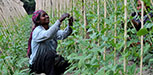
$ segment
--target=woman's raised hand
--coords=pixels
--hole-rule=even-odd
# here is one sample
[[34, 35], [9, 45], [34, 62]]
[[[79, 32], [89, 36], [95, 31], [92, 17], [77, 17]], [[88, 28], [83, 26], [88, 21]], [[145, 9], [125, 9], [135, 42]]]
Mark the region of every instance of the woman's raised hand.
[[69, 25], [72, 26], [73, 26], [73, 22], [76, 20], [71, 16], [68, 20], [69, 21]]
[[69, 18], [70, 14], [68, 13], [64, 13], [59, 20], [61, 22], [67, 18]]

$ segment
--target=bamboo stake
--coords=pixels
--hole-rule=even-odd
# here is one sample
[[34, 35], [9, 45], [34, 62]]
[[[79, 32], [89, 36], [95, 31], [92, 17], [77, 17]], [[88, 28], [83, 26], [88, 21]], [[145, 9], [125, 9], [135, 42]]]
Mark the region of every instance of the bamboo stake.
[[[95, 9], [95, 4], [94, 0], [91, 0], [93, 5], [92, 8], [92, 10], [95, 14], [94, 7]], [[96, 43], [95, 39], [93, 42]], [[95, 33], [94, 29], [93, 32], [94, 33]], [[94, 23], [93, 24], [94, 26]]]
[[150, 0], [152, 5], [153, 5], [153, 1], [151, 0]]
[[[125, 51], [127, 46], [127, 37], [126, 39], [127, 33], [127, 0], [124, 0], [124, 7], [125, 5], [124, 12], [125, 12], [124, 15], [124, 22], [125, 20], [124, 27], [124, 53], [125, 55]], [[126, 57], [124, 55], [124, 72], [126, 72]]]
[[72, 7], [73, 3], [72, 5], [72, 0], [68, 0], [68, 10], [71, 15], [72, 11], [71, 13], [72, 10]]
[[71, 13], [73, 17], [73, 12], [74, 8], [73, 10], [74, 6], [73, 8], [74, 2], [74, 0], [70, 1], [72, 2], [72, 6]]
[[71, 14], [72, 6], [72, 0], [69, 0], [69, 10]]
[[64, 11], [67, 12], [67, 0], [65, 0], [64, 3], [65, 8]]
[[49, 3], [46, 4], [50, 4], [46, 6], [48, 6], [49, 15], [52, 16], [52, 0], [48, 0], [47, 2]]
[[[104, 0], [104, 19], [106, 19], [107, 12], [106, 5], [106, 0]], [[104, 48], [104, 55], [103, 58], [105, 62], [106, 50], [106, 45]], [[104, 28], [106, 28], [106, 22], [104, 20]], [[104, 33], [104, 36], [106, 36], [106, 30]], [[107, 41], [104, 41], [104, 45], [106, 42]]]
[[45, 8], [45, 0], [42, 0], [42, 7], [41, 7], [43, 11]]
[[83, 4], [83, 10], [84, 22], [84, 28], [85, 34], [85, 38], [87, 38], [87, 33], [86, 28], [87, 24], [86, 15], [86, 0], [82, 0]]
[[[142, 68], [143, 62], [143, 34], [141, 37], [141, 52], [140, 65], [140, 75], [142, 75], [142, 70], [143, 66]], [[141, 0], [141, 6], [142, 4], [141, 13], [141, 30], [143, 27], [143, 23], [144, 25], [143, 21], [144, 9], [144, 2]]]
[[[82, 0], [82, 15], [84, 19], [84, 0]], [[84, 22], [84, 33], [85, 31], [84, 36], [85, 36], [86, 36], [85, 33], [86, 35], [86, 31], [85, 24]], [[86, 21], [84, 20], [83, 18], [82, 22]], [[84, 37], [84, 38], [85, 38], [85, 37]]]
[[54, 17], [54, 0], [51, 0], [51, 5], [52, 3], [51, 7], [52, 13], [52, 17]]
[[[99, 4], [99, 0], [97, 0], [97, 9], [98, 21], [98, 25], [97, 23], [98, 27], [98, 32], [100, 32], [100, 27], [99, 22], [100, 18], [99, 20], [100, 16], [99, 10], [100, 10]], [[98, 46], [100, 46], [100, 39], [98, 37]]]
[[69, 0], [67, 0], [67, 12], [69, 9]]
[[87, 26], [86, 13], [86, 0], [84, 0], [84, 23], [86, 35], [85, 38], [87, 38], [87, 32], [86, 28]]
[[93, 1], [93, 8], [92, 8], [94, 13], [95, 13], [94, 8], [95, 10], [95, 0], [91, 0]]
[[[67, 1], [63, 0], [63, 2], [62, 2], [64, 6], [62, 13], [62, 14], [65, 13], [66, 9], [66, 2]], [[66, 22], [64, 20], [64, 28], [66, 26]]]
[[60, 14], [61, 9], [60, 11], [60, 0], [58, 0], [58, 17], [62, 16]]
[[[114, 31], [115, 30], [114, 36], [115, 36], [114, 40], [114, 44], [116, 44], [116, 38], [117, 34], [116, 27], [117, 29], [117, 24], [115, 23]], [[116, 0], [114, 0], [115, 2], [115, 15], [114, 20], [116, 23], [117, 14], [116, 16], [117, 9]], [[116, 65], [116, 47], [114, 47], [114, 65]]]
[[58, 0], [54, 2], [56, 2], [56, 6], [57, 12], [56, 11], [57, 17], [59, 17], [58, 12], [59, 14], [59, 10], [58, 3], [59, 5], [58, 1]]
[[67, 13], [66, 10], [66, 0], [63, 0], [62, 5], [63, 9], [62, 7], [63, 10], [62, 15], [63, 13]]
[[35, 6], [35, 10], [39, 9], [38, 8], [38, 3], [37, 5], [38, 1], [39, 0], [35, 0], [35, 4], [36, 2]]
[[63, 1], [59, 0], [59, 16], [61, 16], [62, 10], [62, 5]]
[[53, 13], [54, 11], [53, 16], [56, 17], [56, 11], [57, 13], [56, 6], [56, 2], [57, 1], [53, 0]]

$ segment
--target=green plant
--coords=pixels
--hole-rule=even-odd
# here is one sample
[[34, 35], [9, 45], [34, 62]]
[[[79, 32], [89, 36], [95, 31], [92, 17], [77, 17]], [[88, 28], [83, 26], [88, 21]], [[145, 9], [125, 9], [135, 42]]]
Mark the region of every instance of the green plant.
[[[73, 6], [72, 10], [67, 11], [68, 13], [72, 13], [73, 11], [73, 15], [76, 19], [76, 22], [74, 22], [73, 31], [72, 35], [68, 37], [69, 38], [61, 41], [58, 41], [59, 43], [57, 50], [57, 51], [67, 59], [68, 59], [71, 64], [70, 68], [65, 72], [65, 74], [70, 73], [73, 75], [104, 75], [102, 74], [109, 75], [119, 75], [123, 74], [134, 75], [139, 73], [140, 51], [140, 45], [134, 44], [136, 43], [140, 41], [140, 40], [139, 36], [144, 35], [144, 39], [151, 42], [153, 41], [153, 34], [152, 36], [153, 30], [153, 24], [151, 23], [147, 23], [147, 24], [144, 28], [137, 32], [134, 28], [130, 29], [131, 28], [128, 28], [127, 33], [131, 33], [127, 37], [131, 36], [130, 37], [133, 39], [127, 41], [127, 48], [125, 52], [126, 53], [123, 53], [124, 41], [123, 35], [124, 31], [122, 25], [124, 21], [124, 7], [123, 0], [116, 0], [117, 7], [117, 11], [115, 12], [114, 13], [115, 7], [114, 0], [107, 0], [107, 16], [108, 17], [104, 18], [104, 10], [103, 1], [100, 0], [100, 14], [98, 15], [97, 12], [97, 2], [93, 0], [87, 0], [91, 2], [89, 4], [85, 4], [86, 8], [86, 13], [88, 25], [86, 27], [89, 34], [90, 39], [84, 39], [85, 34], [84, 29], [85, 28], [81, 9], [82, 5], [82, 0], [77, 0], [75, 4], [77, 6]], [[28, 17], [24, 18], [24, 20], [20, 21], [18, 25], [12, 25], [4, 26], [0, 25], [0, 51], [2, 52], [0, 55], [0, 75], [13, 75], [11, 74], [18, 75], [27, 75], [28, 73], [28, 59], [26, 56], [28, 38], [30, 34], [31, 28], [31, 15]], [[153, 49], [152, 50], [152, 45], [148, 44], [150, 43], [145, 43], [144, 46], [144, 53], [143, 57], [144, 57], [143, 61], [144, 65], [143, 69], [147, 69], [152, 66], [153, 66], [153, 58], [152, 60], [153, 55], [151, 53]], [[128, 0], [128, 6], [127, 8], [128, 12], [128, 16], [130, 16], [130, 13], [134, 11], [135, 5], [133, 7], [134, 1], [132, 0]], [[128, 63], [127, 70], [127, 72], [124, 72], [124, 67], [123, 62], [125, 56], [126, 60], [127, 65]], [[56, 15], [55, 17], [51, 18], [50, 17], [51, 23], [52, 25], [58, 18]], [[106, 48], [106, 56], [105, 60], [103, 60], [104, 48], [105, 46]], [[117, 24], [117, 29], [116, 27], [117, 35], [118, 36], [114, 36], [115, 29], [114, 28], [114, 24]], [[66, 20], [61, 27], [61, 30], [65, 28], [67, 24]], [[116, 64], [114, 64], [114, 53], [116, 53], [117, 58], [116, 60]], [[128, 27], [132, 26], [130, 23], [131, 18], [129, 18], [128, 21]], [[100, 25], [100, 30], [99, 32], [97, 27], [98, 22]], [[100, 40], [100, 45], [99, 46], [97, 45], [98, 41], [96, 40]], [[114, 42], [114, 38], [116, 38], [117, 42], [115, 44]], [[114, 20], [115, 15], [116, 17], [117, 15], [116, 23]], [[106, 29], [104, 26], [104, 20], [106, 23]], [[106, 36], [104, 36], [104, 32], [107, 32]], [[97, 17], [100, 16], [100, 18], [98, 21]], [[133, 64], [128, 64], [130, 62], [133, 62]], [[147, 28], [149, 28], [152, 30], [147, 30]], [[116, 48], [116, 51], [114, 51], [114, 48]], [[56, 13], [58, 13], [57, 10]], [[105, 41], [106, 43], [103, 42]]]

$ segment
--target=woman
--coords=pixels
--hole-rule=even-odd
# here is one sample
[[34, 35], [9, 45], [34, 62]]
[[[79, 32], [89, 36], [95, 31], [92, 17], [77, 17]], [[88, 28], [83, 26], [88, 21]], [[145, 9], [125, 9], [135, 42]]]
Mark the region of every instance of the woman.
[[[50, 28], [49, 23], [49, 18], [48, 14], [44, 11], [42, 10], [38, 10], [33, 13], [32, 20], [33, 21], [35, 25], [31, 33], [31, 35], [29, 39], [28, 54], [28, 55], [30, 58], [29, 62], [30, 64], [31, 73], [34, 72], [39, 74], [40, 73], [45, 73], [47, 75], [57, 75], [62, 74], [65, 70], [65, 69], [69, 64], [66, 62], [63, 63], [62, 66], [60, 64], [60, 68], [62, 68], [62, 70], [63, 71], [57, 70], [60, 69], [55, 66], [55, 64], [59, 63], [61, 61], [64, 61], [64, 58], [60, 56], [59, 57], [56, 53], [57, 44], [57, 40], [62, 40], [68, 37], [72, 32], [72, 28], [69, 26], [72, 26], [73, 18], [71, 17], [70, 19], [69, 16], [71, 16], [67, 13], [63, 14], [60, 19], [55, 22]], [[62, 21], [66, 19], [64, 18], [69, 18], [69, 24], [65, 29], [66, 30], [60, 30], [60, 26]], [[60, 60], [57, 62], [56, 62], [55, 61], [55, 58], [57, 58], [56, 60]], [[56, 72], [56, 71], [60, 71], [61, 72]]]
[[[134, 25], [137, 31], [139, 31], [141, 29], [141, 21], [140, 21], [140, 18], [137, 17], [141, 17], [141, 12], [138, 12], [136, 13], [136, 12], [134, 12], [130, 15], [135, 18], [132, 19], [132, 22]], [[151, 22], [152, 20], [149, 19], [152, 19], [153, 16], [153, 12], [150, 12], [149, 10], [152, 10], [149, 6], [146, 5], [146, 3], [144, 3], [144, 5], [147, 11], [147, 12], [146, 11], [144, 11], [144, 20], [143, 20], [144, 24], [145, 24], [147, 21], [150, 21]], [[140, 11], [142, 8], [141, 0], [136, 0], [137, 1], [137, 10]], [[147, 13], [148, 12], [148, 14]], [[148, 16], [148, 15], [150, 15]], [[150, 16], [150, 18], [149, 17]]]

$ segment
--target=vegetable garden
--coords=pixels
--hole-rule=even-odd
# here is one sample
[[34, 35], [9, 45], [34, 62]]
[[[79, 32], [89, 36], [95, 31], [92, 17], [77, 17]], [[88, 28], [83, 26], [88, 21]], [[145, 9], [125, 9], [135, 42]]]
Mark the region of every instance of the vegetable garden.
[[[149, 22], [145, 23], [141, 22], [142, 28], [137, 32], [130, 20], [134, 17], [130, 17], [132, 12], [142, 12], [142, 15], [144, 11], [149, 12], [153, 12], [153, 10], [148, 11], [144, 8], [139, 11], [136, 9], [137, 4], [135, 0], [69, 0], [70, 5], [65, 6], [63, 10], [60, 5], [59, 9], [54, 10], [50, 10], [50, 25], [54, 24], [61, 14], [66, 12], [71, 14], [77, 20], [73, 24], [73, 31], [72, 35], [67, 38], [69, 39], [59, 41], [57, 52], [66, 58], [71, 64], [70, 68], [63, 74], [68, 75], [125, 75], [138, 75], [136, 74], [145, 75], [149, 75], [153, 74], [153, 34], [153, 23]], [[32, 24], [31, 19], [31, 15], [27, 15], [22, 19], [18, 19], [15, 26], [13, 23], [8, 25], [0, 25], [0, 43], [1, 41], [0, 48], [0, 75], [28, 75], [29, 70], [28, 57], [26, 56], [28, 44], [28, 39], [30, 35]], [[153, 8], [152, 0], [142, 0], [142, 4], [143, 2]], [[69, 22], [65, 21], [61, 25], [63, 30]], [[130, 35], [131, 39], [129, 41], [128, 38]], [[139, 18], [143, 20], [143, 16]], [[147, 40], [149, 42], [144, 42]], [[59, 1], [61, 0], [56, 0]]]

